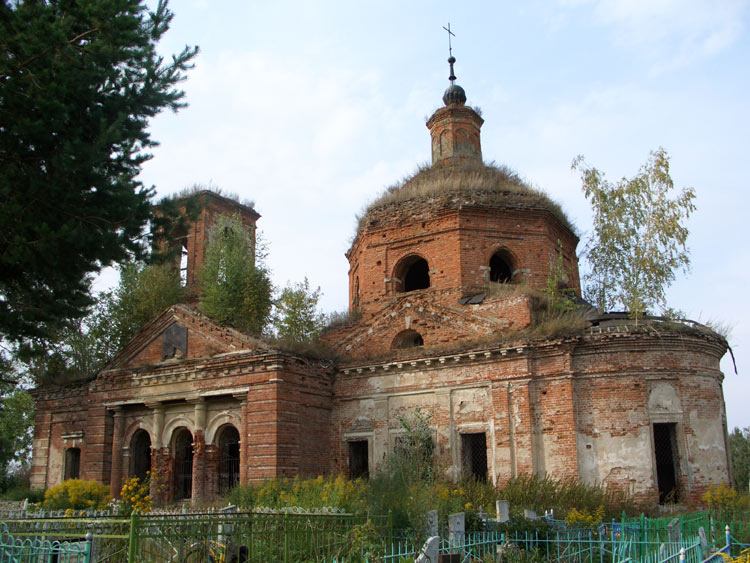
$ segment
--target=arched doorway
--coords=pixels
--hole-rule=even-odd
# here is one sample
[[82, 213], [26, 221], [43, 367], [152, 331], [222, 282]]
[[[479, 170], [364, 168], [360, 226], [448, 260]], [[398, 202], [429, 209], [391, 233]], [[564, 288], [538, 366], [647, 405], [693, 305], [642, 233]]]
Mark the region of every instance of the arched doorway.
[[513, 262], [509, 253], [504, 250], [499, 250], [490, 258], [490, 281], [497, 283], [511, 283], [513, 276]]
[[174, 485], [174, 500], [178, 501], [191, 498], [192, 494], [192, 474], [193, 458], [192, 435], [187, 428], [181, 427], [174, 431], [172, 445], [172, 449], [174, 457], [173, 481]]
[[239, 483], [240, 452], [239, 443], [239, 433], [234, 426], [226, 426], [221, 430], [218, 440], [218, 486], [219, 494], [225, 494]]
[[399, 262], [395, 269], [395, 278], [401, 281], [400, 292], [408, 292], [416, 290], [430, 288], [430, 283], [429, 266], [426, 260], [418, 255], [413, 255], [405, 258]]
[[131, 455], [131, 461], [130, 474], [136, 477], [141, 481], [145, 480], [150, 472], [151, 468], [151, 440], [147, 431], [140, 429], [133, 434], [130, 447]]

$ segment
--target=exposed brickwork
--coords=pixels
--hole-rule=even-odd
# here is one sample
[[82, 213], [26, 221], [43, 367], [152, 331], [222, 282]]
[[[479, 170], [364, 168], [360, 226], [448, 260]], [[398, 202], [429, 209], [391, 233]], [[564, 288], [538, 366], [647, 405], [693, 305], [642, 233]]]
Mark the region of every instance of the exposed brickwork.
[[347, 255], [350, 262], [350, 303], [365, 316], [376, 314], [391, 300], [402, 293], [402, 280], [398, 279], [398, 265], [404, 259], [417, 254], [426, 260], [430, 270], [430, 288], [436, 292], [447, 291], [450, 304], [455, 304], [455, 294], [469, 295], [487, 290], [490, 259], [494, 253], [504, 249], [513, 259], [514, 282], [523, 282], [540, 289], [546, 286], [551, 267], [558, 254], [558, 240], [562, 246], [565, 266], [569, 276], [568, 285], [578, 291], [579, 281], [575, 247], [578, 239], [565, 228], [547, 211], [538, 211], [488, 208], [435, 209], [423, 202], [406, 202], [384, 206], [381, 219], [379, 211], [365, 229], [359, 233]]
[[[106, 482], [114, 493], [136, 466], [136, 436], [146, 431], [151, 441], [152, 495], [159, 503], [176, 499], [175, 436], [192, 435], [191, 500], [212, 499], [218, 494], [223, 430], [232, 427], [239, 436], [239, 482], [246, 483], [272, 478], [348, 472], [349, 441], [367, 442], [367, 461], [371, 474], [392, 450], [401, 431], [398, 417], [419, 408], [430, 414], [438, 452], [448, 477], [457, 478], [467, 470], [467, 443], [484, 433], [488, 477], [500, 485], [521, 474], [547, 475], [624, 489], [645, 500], [659, 499], [653, 428], [659, 424], [674, 434], [676, 479], [680, 498], [695, 501], [710, 483], [725, 481], [730, 476], [720, 362], [727, 342], [709, 330], [623, 325], [584, 330], [565, 338], [531, 339], [521, 333], [535, 322], [530, 294], [515, 287], [544, 289], [561, 249], [567, 287], [580, 292], [575, 235], [550, 208], [542, 205], [506, 205], [478, 195], [469, 197], [425, 197], [387, 204], [370, 210], [349, 251], [350, 304], [362, 317], [325, 335], [323, 340], [341, 355], [335, 364], [280, 352], [261, 341], [216, 324], [190, 306], [176, 305], [152, 321], [91, 382], [36, 391], [37, 407], [31, 485], [47, 488], [62, 481], [66, 448], [81, 448], [81, 477]], [[429, 123], [437, 166], [457, 166], [482, 159], [479, 135], [482, 119], [472, 110], [459, 105], [438, 110]], [[207, 231], [218, 213], [237, 211], [239, 205], [219, 196], [203, 194], [206, 204], [186, 239], [189, 253], [188, 282], [195, 291], [197, 267], [203, 262]], [[463, 305], [458, 300], [488, 292], [491, 258], [499, 251], [511, 272], [511, 283]], [[406, 271], [417, 255], [427, 261], [430, 287], [404, 292]], [[168, 358], [164, 355], [165, 330], [187, 331], [186, 348]], [[250, 208], [242, 208], [244, 221], [253, 229], [258, 216]]]
[[208, 242], [209, 232], [218, 216], [238, 214], [254, 240], [256, 229], [256, 223], [260, 216], [253, 208], [209, 190], [203, 190], [194, 195], [198, 200], [199, 211], [196, 218], [188, 225], [187, 230], [179, 241], [171, 241], [174, 246], [175, 259], [179, 265], [181, 257], [181, 246], [187, 250], [187, 270], [185, 275], [186, 287], [191, 295], [197, 296], [199, 289], [199, 274], [205, 258], [205, 250]]

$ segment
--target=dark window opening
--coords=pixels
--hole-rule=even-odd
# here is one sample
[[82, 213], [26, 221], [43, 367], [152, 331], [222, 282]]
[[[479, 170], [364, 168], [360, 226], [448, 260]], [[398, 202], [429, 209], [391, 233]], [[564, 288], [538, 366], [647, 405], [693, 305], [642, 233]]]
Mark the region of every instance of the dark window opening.
[[240, 453], [239, 434], [236, 428], [229, 426], [222, 431], [218, 444], [219, 448], [219, 479], [218, 486], [220, 495], [226, 493], [239, 484]]
[[494, 254], [490, 260], [490, 281], [497, 283], [511, 283], [513, 269], [509, 258], [506, 253], [501, 251]]
[[676, 423], [655, 423], [653, 427], [654, 439], [654, 449], [656, 465], [657, 481], [660, 504], [679, 502], [678, 463], [676, 441]]
[[369, 476], [369, 461], [368, 440], [360, 440], [358, 441], [352, 441], [348, 443], [349, 451], [349, 478], [352, 479], [362, 478], [367, 479]]
[[174, 442], [174, 500], [178, 501], [191, 498], [192, 494], [192, 473], [193, 459], [192, 436], [190, 432], [185, 428], [181, 428], [176, 431]]
[[463, 465], [464, 475], [469, 476], [478, 481], [486, 481], [488, 476], [486, 438], [485, 433], [474, 433], [470, 434], [462, 434], [461, 436], [463, 459]]
[[182, 288], [186, 286], [188, 281], [188, 275], [189, 259], [188, 250], [185, 241], [181, 246], [180, 258], [179, 271]]
[[146, 479], [151, 469], [151, 440], [147, 431], [141, 429], [135, 432], [131, 441], [131, 457], [132, 461], [131, 474], [136, 477], [142, 482]]
[[80, 478], [80, 457], [81, 453], [80, 448], [68, 448], [65, 450], [64, 469], [64, 480]]
[[392, 349], [403, 349], [422, 346], [424, 345], [423, 337], [417, 332], [413, 330], [404, 330], [397, 334], [392, 343]]
[[405, 273], [403, 281], [403, 291], [406, 292], [422, 289], [430, 288], [429, 268], [426, 260], [422, 258], [419, 258], [409, 266]]

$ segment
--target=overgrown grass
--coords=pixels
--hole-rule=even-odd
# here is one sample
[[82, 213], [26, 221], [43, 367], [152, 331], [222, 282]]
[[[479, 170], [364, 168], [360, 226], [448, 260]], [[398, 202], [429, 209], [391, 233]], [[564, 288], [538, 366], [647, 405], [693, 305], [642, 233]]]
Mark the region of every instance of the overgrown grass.
[[533, 509], [539, 513], [552, 508], [558, 518], [564, 518], [573, 509], [593, 513], [603, 506], [605, 518], [620, 517], [623, 511], [632, 514], [636, 513], [640, 508], [632, 497], [622, 491], [594, 485], [585, 485], [574, 479], [556, 479], [531, 475], [522, 475], [509, 481], [499, 493], [500, 498], [509, 501], [512, 507]]
[[273, 479], [257, 485], [241, 485], [229, 493], [228, 501], [244, 509], [259, 507], [277, 508], [300, 507], [307, 509], [334, 507], [358, 514], [391, 515], [394, 528], [401, 530], [414, 530], [416, 539], [420, 541], [427, 512], [436, 509], [443, 526], [449, 514], [464, 512], [467, 518], [467, 529], [480, 528], [479, 511], [494, 517], [496, 500], [507, 500], [510, 504], [514, 527], [525, 525], [521, 516], [524, 509], [532, 509], [541, 515], [546, 510], [553, 509], [557, 519], [564, 519], [570, 514], [601, 514], [604, 519], [619, 518], [624, 511], [631, 515], [639, 513], [642, 509], [633, 498], [621, 491], [583, 484], [574, 479], [561, 479], [524, 475], [512, 479], [503, 487], [498, 489], [490, 482], [465, 479], [455, 482], [439, 477], [428, 479], [419, 468], [408, 462], [398, 463], [392, 456], [386, 468], [382, 469], [368, 481], [360, 480], [350, 481], [342, 476], [305, 479]]
[[532, 186], [510, 168], [493, 164], [475, 163], [462, 163], [458, 165], [445, 165], [437, 166], [421, 165], [413, 174], [386, 188], [382, 194], [366, 207], [358, 220], [357, 232], [360, 232], [370, 217], [376, 210], [388, 205], [411, 200], [442, 198], [441, 204], [451, 206], [463, 205], [467, 203], [524, 209], [544, 209], [556, 216], [560, 222], [575, 233], [575, 228], [560, 206], [542, 191]]
[[238, 486], [227, 495], [230, 502], [244, 509], [251, 509], [257, 507], [277, 508], [290, 507], [299, 507], [307, 509], [315, 509], [327, 507], [336, 507], [352, 513], [362, 513], [368, 510], [367, 493], [367, 482], [360, 480], [349, 481], [342, 476], [332, 477], [317, 476], [317, 478], [303, 479], [272, 479], [256, 485], [250, 484]]
[[227, 199], [253, 209], [255, 208], [255, 201], [244, 198], [241, 198], [238, 193], [228, 191], [222, 188], [215, 186], [210, 183], [207, 185], [197, 183], [183, 188], [177, 192], [168, 195], [163, 199], [179, 200], [204, 193], [209, 192], [222, 198]]
[[322, 332], [340, 327], [350, 325], [358, 321], [362, 317], [361, 312], [345, 310], [346, 311], [336, 311], [328, 314], [326, 324]]
[[274, 349], [296, 355], [302, 355], [309, 359], [333, 361], [337, 358], [337, 352], [331, 348], [319, 339], [307, 341], [299, 341], [287, 338], [265, 337], [264, 340]]

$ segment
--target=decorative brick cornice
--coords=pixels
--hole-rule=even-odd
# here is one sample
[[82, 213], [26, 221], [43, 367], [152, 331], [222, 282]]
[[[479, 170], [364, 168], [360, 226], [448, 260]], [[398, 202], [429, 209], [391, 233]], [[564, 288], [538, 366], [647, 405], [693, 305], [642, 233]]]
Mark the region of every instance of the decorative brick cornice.
[[510, 358], [528, 353], [530, 347], [526, 344], [520, 344], [515, 346], [490, 348], [472, 351], [399, 360], [386, 361], [372, 364], [354, 365], [339, 368], [339, 372], [345, 375], [370, 374], [378, 371], [383, 372], [403, 370], [408, 371], [414, 369], [437, 368], [449, 365], [463, 364], [471, 362], [487, 361], [493, 358]]

